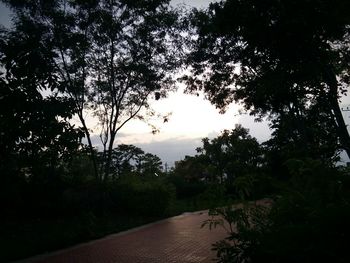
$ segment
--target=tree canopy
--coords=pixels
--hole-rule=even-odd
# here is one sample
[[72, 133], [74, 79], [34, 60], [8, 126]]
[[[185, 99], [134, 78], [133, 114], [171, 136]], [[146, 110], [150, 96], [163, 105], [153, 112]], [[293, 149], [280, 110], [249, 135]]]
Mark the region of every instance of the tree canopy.
[[[181, 59], [178, 52], [181, 48], [175, 48], [175, 39], [177, 19], [177, 13], [169, 7], [169, 0], [153, 1], [107, 1], [103, 0], [85, 1], [10, 1], [5, 1], [14, 12], [14, 28], [2, 31], [3, 68], [7, 73], [14, 64], [23, 71], [17, 71], [17, 77], [36, 81], [32, 88], [39, 91], [47, 90], [57, 98], [70, 101], [72, 111], [71, 116], [77, 116], [89, 146], [97, 177], [98, 171], [92, 143], [90, 137], [93, 131], [86, 120], [86, 115], [97, 118], [99, 124], [98, 128], [106, 159], [104, 170], [100, 177], [108, 177], [111, 161], [111, 157], [117, 132], [130, 120], [134, 118], [144, 119], [147, 114], [155, 115], [148, 103], [151, 98], [158, 100], [163, 97], [175, 86], [171, 74], [179, 67]], [[38, 63], [28, 72], [27, 65], [23, 63], [26, 56]]]
[[150, 153], [146, 153], [141, 149], [137, 146], [124, 144], [121, 144], [114, 148], [112, 153], [111, 170], [112, 174], [115, 179], [125, 176], [132, 173], [137, 174], [141, 176], [155, 176], [156, 174], [160, 175], [162, 172], [162, 162], [160, 158], [156, 155]]
[[[329, 134], [335, 133], [339, 141], [339, 148], [346, 150], [350, 154], [350, 139], [338, 102], [339, 96], [346, 93], [349, 82], [349, 30], [350, 18], [346, 10], [349, 10], [349, 2], [344, 0], [330, 1], [311, 0], [307, 1], [253, 1], [228, 0], [211, 4], [207, 10], [193, 12], [193, 23], [197, 35], [194, 39], [191, 53], [188, 60], [192, 73], [184, 77], [189, 91], [204, 90], [210, 100], [218, 107], [223, 109], [233, 101], [239, 102], [259, 118], [266, 114], [275, 119], [280, 127], [287, 125], [287, 119], [290, 123], [289, 129], [294, 130], [299, 142], [317, 140], [317, 136], [310, 138], [310, 131], [306, 119], [313, 119]], [[334, 143], [333, 138], [330, 143]]]
[[53, 65], [48, 62], [49, 51], [38, 51], [47, 43], [39, 41], [42, 35], [41, 28], [35, 28], [25, 23], [17, 26], [26, 27], [26, 32], [10, 31], [1, 30], [0, 51], [0, 161], [0, 170], [3, 175], [23, 175], [23, 168], [26, 168], [26, 177], [40, 174], [42, 169], [53, 169], [59, 165], [60, 161], [73, 154], [78, 149], [83, 132], [78, 128], [74, 127], [69, 121], [75, 113], [73, 100], [63, 97], [57, 97], [55, 93], [44, 94], [57, 88], [56, 83], [51, 71]]
[[205, 156], [204, 159], [206, 163], [212, 167], [212, 172], [216, 173], [216, 175], [222, 182], [224, 176], [228, 179], [232, 181], [237, 177], [246, 175], [255, 171], [262, 163], [262, 150], [257, 140], [249, 135], [249, 130], [244, 128], [240, 125], [236, 125], [235, 129], [230, 131], [224, 130], [221, 135], [211, 140], [205, 137], [202, 141], [204, 145], [196, 150], [200, 153]]

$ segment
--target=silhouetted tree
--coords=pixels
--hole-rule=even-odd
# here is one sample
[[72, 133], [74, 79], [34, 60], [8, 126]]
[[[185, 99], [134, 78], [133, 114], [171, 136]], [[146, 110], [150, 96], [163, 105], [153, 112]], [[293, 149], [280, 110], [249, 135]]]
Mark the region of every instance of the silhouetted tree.
[[86, 120], [86, 115], [91, 114], [99, 119], [100, 136], [104, 149], [104, 168], [99, 177], [107, 177], [110, 173], [112, 153], [117, 132], [130, 120], [134, 118], [143, 119], [146, 113], [154, 114], [148, 103], [150, 98], [158, 99], [165, 96], [167, 91], [173, 88], [173, 81], [170, 73], [179, 65], [180, 57], [176, 53], [181, 49], [172, 49], [174, 42], [174, 34], [178, 33], [172, 26], [177, 22], [177, 15], [175, 11], [170, 9], [168, 0], [112, 1], [103, 0], [85, 1], [9, 1], [2, 1], [6, 3], [13, 9], [15, 16], [15, 28], [5, 34], [16, 34], [26, 36], [23, 39], [28, 46], [27, 50], [34, 56], [44, 57], [45, 61], [42, 65], [45, 69], [46, 76], [39, 72], [33, 72], [33, 77], [43, 80], [48, 77], [54, 87], [56, 96], [67, 97], [73, 102], [74, 112], [78, 117], [88, 142], [96, 176], [98, 177], [98, 172], [95, 154], [90, 137], [92, 131]]
[[138, 147], [137, 147], [133, 145], [121, 144], [117, 147], [113, 149], [112, 158], [112, 164], [111, 168], [112, 176], [120, 177], [120, 176], [124, 174], [129, 173], [137, 169], [137, 165], [144, 154], [144, 151]]
[[149, 153], [147, 153], [142, 156], [140, 168], [142, 168], [140, 170], [141, 174], [151, 176], [159, 176], [162, 172], [162, 162], [160, 158], [156, 155]]
[[178, 161], [175, 162], [175, 166], [172, 172], [177, 176], [184, 178], [186, 182], [195, 182], [201, 180], [215, 181], [216, 179], [212, 177], [210, 173], [209, 172], [210, 168], [208, 167], [209, 165], [203, 157], [203, 155], [198, 155], [194, 156], [184, 156], [186, 157], [182, 160]]
[[219, 178], [222, 183], [225, 177], [231, 181], [240, 176], [242, 176], [255, 173], [262, 164], [262, 150], [257, 140], [249, 135], [249, 130], [244, 128], [240, 125], [237, 125], [232, 131], [224, 130], [221, 135], [211, 140], [207, 138], [202, 139], [203, 146], [197, 149], [198, 152], [202, 154], [204, 159], [209, 167], [211, 167], [210, 172], [215, 174], [215, 176]]
[[[192, 74], [184, 78], [190, 91], [204, 90], [210, 100], [222, 110], [233, 101], [242, 103], [244, 107], [258, 117], [268, 114], [275, 119], [274, 127], [282, 131], [288, 125], [288, 131], [294, 130], [293, 134], [288, 134], [292, 140], [306, 147], [315, 141], [317, 145], [323, 145], [327, 136], [335, 133], [340, 146], [350, 157], [350, 138], [338, 102], [339, 96], [346, 93], [349, 82], [349, 31], [350, 17], [348, 13], [350, 2], [345, 0], [330, 1], [318, 0], [305, 1], [301, 0], [293, 1], [229, 0], [211, 4], [207, 10], [194, 12], [193, 21], [197, 36], [194, 41], [188, 61]], [[330, 136], [329, 145], [335, 143], [334, 136]], [[317, 130], [309, 123], [313, 121], [317, 122]]]
[[177, 14], [169, 9], [167, 0], [161, 1], [118, 1], [114, 2], [102, 1], [98, 8], [98, 20], [94, 27], [92, 34], [93, 42], [91, 63], [92, 79], [92, 90], [90, 97], [94, 114], [98, 117], [102, 128], [100, 136], [106, 153], [105, 176], [109, 174], [112, 150], [117, 132], [131, 119], [136, 118], [143, 120], [147, 110], [150, 115], [154, 114], [147, 101], [153, 96], [156, 100], [165, 96], [167, 92], [173, 88], [173, 81], [170, 73], [179, 66], [179, 61], [174, 50], [172, 33], [169, 29], [176, 23]]
[[[160, 176], [162, 168], [162, 163], [161, 159], [157, 156], [153, 154], [149, 153], [145, 153], [142, 149], [133, 145], [121, 144], [114, 148], [112, 153], [111, 168], [111, 178], [119, 178], [123, 175], [126, 175], [130, 173], [135, 173], [142, 176], [146, 175], [150, 175], [154, 176], [156, 172]], [[100, 153], [101, 157], [104, 153]], [[101, 161], [103, 162], [103, 158]]]

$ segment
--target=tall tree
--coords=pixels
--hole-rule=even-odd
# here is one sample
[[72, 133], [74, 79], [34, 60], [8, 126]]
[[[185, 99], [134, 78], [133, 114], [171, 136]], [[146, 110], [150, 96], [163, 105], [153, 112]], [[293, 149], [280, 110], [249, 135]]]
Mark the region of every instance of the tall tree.
[[179, 66], [179, 60], [173, 55], [177, 54], [170, 47], [176, 48], [172, 45], [173, 37], [169, 28], [175, 24], [177, 17], [175, 13], [168, 8], [168, 1], [106, 1], [99, 6], [98, 21], [94, 26], [92, 34], [95, 44], [92, 50], [91, 68], [92, 74], [92, 84], [94, 88], [90, 95], [94, 113], [99, 119], [102, 128], [100, 135], [106, 155], [105, 176], [109, 174], [111, 155], [116, 135], [121, 128], [132, 118], [144, 119], [145, 114], [153, 114], [148, 101], [151, 96], [156, 100], [165, 96], [167, 91], [172, 90], [174, 82], [170, 74]]
[[[87, 114], [97, 117], [99, 125], [99, 131], [105, 154], [104, 171], [99, 174], [100, 178], [109, 176], [113, 148], [117, 133], [128, 121], [134, 118], [144, 118], [143, 109], [149, 109], [149, 99], [153, 97], [157, 99], [164, 97], [169, 89], [173, 88], [173, 82], [170, 74], [179, 65], [180, 57], [172, 47], [174, 43], [174, 36], [178, 32], [174, 29], [177, 19], [176, 11], [169, 9], [169, 0], [141, 0], [137, 1], [115, 0], [69, 1], [65, 0], [53, 1], [5, 1], [15, 12], [15, 18], [17, 26], [24, 21], [35, 27], [40, 27], [46, 33], [41, 36], [40, 42], [46, 43], [35, 52], [48, 54], [46, 64], [50, 65], [51, 75], [56, 84], [59, 96], [68, 97], [74, 102], [75, 112], [81, 124], [89, 145], [96, 176], [98, 172], [91, 136], [92, 129], [86, 119]], [[20, 33], [27, 33], [25, 27], [16, 26], [14, 30]], [[28, 36], [28, 42], [33, 41]]]
[[[258, 0], [229, 0], [211, 4], [207, 10], [194, 12], [193, 20], [196, 28], [197, 37], [188, 61], [192, 74], [184, 78], [188, 85], [189, 90], [203, 89], [210, 100], [223, 110], [232, 101], [240, 102], [257, 117], [267, 114], [286, 120], [295, 119], [289, 128], [297, 131], [298, 140], [310, 141], [305, 121], [312, 110], [319, 109], [318, 114], [313, 115], [330, 134], [335, 131], [341, 146], [350, 157], [350, 138], [339, 105], [339, 96], [346, 93], [349, 82], [349, 55], [350, 17], [347, 11], [350, 7], [350, 2], [345, 0], [309, 0], [264, 1]], [[331, 123], [322, 121], [331, 118]]]

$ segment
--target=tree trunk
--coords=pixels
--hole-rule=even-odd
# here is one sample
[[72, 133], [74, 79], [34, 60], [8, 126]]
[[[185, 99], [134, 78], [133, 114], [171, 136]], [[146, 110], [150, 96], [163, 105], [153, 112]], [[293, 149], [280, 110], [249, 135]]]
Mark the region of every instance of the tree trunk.
[[334, 74], [329, 74], [329, 79], [328, 83], [330, 90], [330, 105], [334, 115], [337, 126], [337, 134], [339, 138], [341, 147], [345, 150], [349, 158], [350, 158], [350, 138], [346, 123], [345, 122], [339, 105], [338, 98], [338, 85], [336, 77]]
[[87, 138], [88, 144], [89, 149], [91, 157], [90, 157], [93, 164], [94, 173], [96, 180], [99, 180], [99, 175], [97, 165], [96, 157], [94, 149], [92, 143], [89, 131], [86, 125], [84, 118], [79, 113], [79, 117], [81, 122], [82, 123], [84, 132]]
[[107, 153], [107, 158], [104, 169], [104, 176], [103, 180], [107, 180], [107, 179], [109, 175], [111, 163], [112, 157], [113, 146], [116, 134], [117, 133], [113, 133], [112, 135], [111, 133], [111, 139], [110, 137], [109, 145]]

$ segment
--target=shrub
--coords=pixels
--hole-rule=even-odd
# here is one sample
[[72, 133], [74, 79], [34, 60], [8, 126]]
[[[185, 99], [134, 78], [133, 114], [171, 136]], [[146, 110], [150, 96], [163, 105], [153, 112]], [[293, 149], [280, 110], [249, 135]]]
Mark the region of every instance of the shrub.
[[151, 181], [136, 177], [130, 177], [128, 178], [123, 178], [114, 185], [112, 193], [112, 198], [117, 207], [128, 213], [150, 216], [157, 216], [166, 215], [173, 204], [175, 197], [175, 189], [172, 185], [165, 183], [161, 180], [152, 179]]
[[167, 178], [167, 181], [175, 186], [176, 192], [176, 197], [179, 199], [187, 199], [195, 197], [204, 192], [207, 188], [207, 186], [204, 182], [200, 181], [191, 181], [185, 180], [187, 179], [182, 176], [178, 176], [174, 175]]
[[65, 208], [65, 212], [69, 214], [83, 213], [94, 212], [100, 213], [106, 211], [112, 210], [113, 206], [112, 200], [110, 196], [109, 185], [96, 181], [90, 181], [77, 186], [75, 185], [68, 187], [63, 193], [62, 197]]
[[341, 172], [335, 168], [324, 165], [320, 162], [313, 160], [291, 160], [288, 166], [293, 177], [284, 191], [275, 201], [270, 211], [258, 206], [248, 206], [234, 210], [225, 210], [216, 214], [221, 216], [221, 220], [231, 223], [233, 222], [237, 227], [237, 231], [232, 231], [226, 239], [215, 244], [214, 248], [217, 252], [218, 262], [224, 263], [229, 262], [274, 262], [278, 263], [301, 262], [350, 262], [350, 257], [347, 246], [350, 242], [350, 227], [348, 223], [350, 219], [350, 200], [348, 192], [349, 186], [349, 175]]
[[205, 191], [197, 196], [197, 202], [199, 205], [199, 207], [214, 208], [230, 201], [231, 200], [227, 200], [226, 191], [226, 190], [225, 186], [221, 184], [217, 184], [213, 183], [208, 185]]

